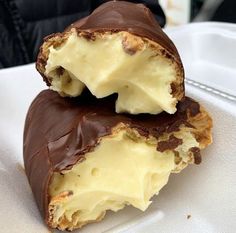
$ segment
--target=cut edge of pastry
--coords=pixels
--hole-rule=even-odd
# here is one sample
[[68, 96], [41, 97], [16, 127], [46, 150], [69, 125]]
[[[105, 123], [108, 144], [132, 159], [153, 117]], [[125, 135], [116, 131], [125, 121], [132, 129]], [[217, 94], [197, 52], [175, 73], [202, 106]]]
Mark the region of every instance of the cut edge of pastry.
[[[162, 187], [166, 184], [171, 173], [177, 173], [184, 169], [188, 164], [201, 163], [200, 151], [212, 143], [212, 137], [211, 133], [212, 123], [212, 119], [202, 106], [200, 108], [200, 113], [193, 117], [188, 112], [188, 122], [192, 127], [181, 125], [180, 130], [169, 134], [166, 133], [157, 139], [152, 137], [146, 138], [142, 136], [135, 130], [124, 124], [120, 124], [112, 129], [112, 134], [101, 138], [97, 147], [95, 147], [93, 152], [87, 153], [82, 161], [74, 165], [72, 169], [68, 171], [54, 172], [49, 186], [50, 194], [50, 198], [48, 208], [49, 219], [47, 221], [50, 227], [62, 230], [67, 230], [71, 231], [75, 229], [80, 228], [88, 223], [101, 221], [104, 217], [107, 210], [117, 211], [124, 208], [127, 205], [131, 205], [144, 211], [149, 206], [151, 197], [158, 194]], [[129, 192], [129, 188], [125, 189], [126, 194], [129, 198], [120, 202], [115, 203], [114, 197], [118, 196], [118, 200], [122, 200], [122, 194], [110, 195], [112, 199], [107, 198], [107, 189], [104, 196], [98, 196], [99, 201], [105, 196], [104, 200], [108, 200], [108, 204], [106, 208], [98, 211], [96, 216], [91, 219], [88, 218], [89, 214], [81, 212], [79, 209], [71, 212], [64, 206], [70, 206], [72, 202], [79, 203], [81, 199], [86, 205], [86, 197], [81, 194], [81, 187], [75, 185], [75, 187], [66, 188], [70, 180], [74, 180], [72, 174], [81, 175], [90, 173], [92, 178], [91, 180], [85, 178], [84, 182], [91, 186], [89, 191], [93, 190], [93, 196], [96, 204], [96, 187], [93, 186], [93, 178], [99, 177], [99, 172], [102, 176], [102, 167], [109, 168], [104, 165], [110, 156], [117, 155], [116, 151], [118, 144], [121, 149], [126, 147], [135, 150], [135, 145], [139, 147], [143, 144], [143, 155], [137, 154], [140, 155], [141, 161], [135, 160], [137, 169], [146, 170], [142, 167], [145, 162], [144, 157], [154, 156], [159, 159], [151, 159], [147, 162], [151, 167], [145, 167], [149, 175], [152, 170], [153, 174], [149, 176], [149, 182], [145, 180], [148, 175], [144, 172], [142, 177], [138, 175], [137, 180], [143, 180], [143, 184], [150, 184], [145, 187], [138, 189], [133, 193]], [[161, 144], [169, 141], [173, 137], [178, 139], [174, 149], [162, 151]], [[107, 157], [96, 159], [96, 155], [101, 156], [97, 151], [101, 150], [103, 155], [102, 147], [106, 149], [107, 146], [114, 151]], [[134, 158], [134, 154], [130, 154], [124, 149], [121, 155], [127, 153], [131, 162]], [[123, 171], [124, 175], [120, 181], [121, 185], [123, 180], [129, 181], [127, 174]], [[155, 187], [147, 194], [145, 190], [149, 190], [151, 185], [156, 182]], [[109, 179], [117, 180], [115, 176], [113, 178], [113, 173], [109, 173]], [[95, 168], [99, 171], [94, 175], [92, 170], [95, 163]], [[114, 156], [114, 169], [117, 169], [117, 161]], [[100, 177], [100, 181], [107, 179], [106, 172], [104, 177]], [[127, 166], [132, 172], [132, 162]], [[156, 180], [152, 183], [152, 178], [156, 175]], [[123, 163], [124, 156], [120, 158], [120, 162]], [[157, 171], [153, 166], [156, 161]], [[91, 168], [91, 158], [94, 163]], [[85, 217], [80, 221], [80, 215]], [[151, 151], [147, 152], [144, 148], [147, 148]], [[160, 171], [161, 167], [163, 168], [162, 175]], [[104, 164], [99, 168], [99, 163]], [[139, 192], [139, 198], [135, 196]], [[57, 185], [58, 190], [54, 191]], [[93, 200], [90, 198], [90, 205]], [[58, 177], [63, 177], [61, 181]], [[96, 184], [101, 188], [101, 184]], [[111, 189], [117, 191], [115, 187]], [[73, 200], [74, 196], [78, 200]], [[61, 187], [60, 182], [64, 184]], [[65, 214], [61, 214], [64, 210]], [[165, 166], [169, 168], [164, 169]], [[109, 146], [109, 140], [111, 143]], [[104, 189], [108, 188], [104, 186]]]
[[98, 99], [118, 92], [118, 98], [116, 104], [116, 113], [127, 112], [133, 114], [146, 113], [157, 114], [163, 111], [173, 114], [176, 110], [176, 103], [184, 97], [184, 73], [182, 64], [179, 56], [175, 56], [159, 44], [147, 38], [143, 38], [125, 31], [111, 32], [94, 32], [80, 31], [72, 28], [64, 33], [53, 34], [46, 38], [40, 49], [36, 65], [37, 69], [43, 77], [48, 86], [53, 90], [58, 92], [62, 96], [79, 96], [86, 86]]

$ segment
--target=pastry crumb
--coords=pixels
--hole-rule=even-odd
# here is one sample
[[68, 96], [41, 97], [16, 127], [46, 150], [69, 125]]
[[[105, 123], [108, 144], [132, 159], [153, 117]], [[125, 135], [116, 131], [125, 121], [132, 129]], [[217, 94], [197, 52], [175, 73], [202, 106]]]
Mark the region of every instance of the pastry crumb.
[[22, 164], [20, 163], [16, 163], [16, 166], [17, 170], [21, 172], [21, 173], [25, 173], [25, 170]]

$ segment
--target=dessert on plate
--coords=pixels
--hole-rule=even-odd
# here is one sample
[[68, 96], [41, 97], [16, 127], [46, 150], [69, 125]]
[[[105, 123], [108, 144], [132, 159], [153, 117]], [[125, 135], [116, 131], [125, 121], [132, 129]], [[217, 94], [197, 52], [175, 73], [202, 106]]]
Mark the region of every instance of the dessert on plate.
[[89, 223], [102, 220], [108, 210], [117, 211], [128, 205], [145, 211], [151, 203], [151, 198], [165, 186], [171, 173], [178, 173], [189, 164], [199, 164], [201, 160], [200, 151], [209, 145], [212, 141], [211, 131], [212, 127], [212, 119], [202, 105], [191, 98], [185, 96], [184, 87], [184, 72], [182, 63], [175, 45], [161, 29], [149, 9], [143, 5], [120, 1], [110, 1], [100, 6], [90, 15], [72, 24], [63, 32], [48, 36], [41, 47], [36, 66], [50, 90], [45, 90], [38, 94], [29, 108], [25, 121], [23, 153], [26, 174], [40, 212], [49, 227], [61, 230], [72, 230], [80, 228]]

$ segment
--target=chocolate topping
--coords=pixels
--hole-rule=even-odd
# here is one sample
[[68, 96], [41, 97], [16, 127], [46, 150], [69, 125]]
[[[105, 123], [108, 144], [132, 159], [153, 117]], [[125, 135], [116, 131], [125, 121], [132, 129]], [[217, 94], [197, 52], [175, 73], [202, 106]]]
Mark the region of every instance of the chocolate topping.
[[[85, 92], [82, 96], [75, 98], [62, 98], [56, 92], [49, 90], [45, 90], [40, 93], [31, 104], [26, 118], [24, 134], [24, 160], [26, 172], [36, 200], [40, 210], [47, 220], [48, 216], [48, 186], [53, 172], [59, 172], [63, 170], [69, 169], [76, 163], [84, 159], [84, 154], [90, 151], [93, 151], [101, 138], [112, 133], [112, 129], [119, 124], [122, 123], [128, 127], [135, 129], [142, 135], [146, 137], [153, 136], [157, 138], [165, 132], [178, 131], [180, 124], [187, 124], [187, 112], [191, 112], [194, 114], [199, 114], [199, 104], [186, 96], [185, 101], [179, 102], [177, 107], [178, 111], [175, 114], [171, 115], [164, 112], [157, 115], [142, 114], [138, 115], [116, 114], [114, 109], [116, 96], [114, 95], [106, 98], [98, 99]], [[174, 147], [180, 142], [171, 136], [171, 141]], [[159, 150], [163, 150], [163, 145], [158, 145]]]
[[193, 153], [194, 159], [194, 163], [196, 164], [200, 164], [202, 160], [200, 152], [200, 149], [197, 147], [193, 147], [189, 150]]
[[95, 32], [113, 32], [126, 31], [138, 36], [142, 37], [147, 38], [158, 43], [163, 46], [166, 50], [175, 55], [179, 57], [176, 47], [173, 43], [162, 30], [155, 18], [149, 9], [145, 5], [141, 4], [135, 4], [130, 2], [122, 1], [110, 1], [103, 4], [94, 10], [91, 15], [74, 23], [69, 27], [65, 30], [69, 30], [72, 28], [76, 28], [78, 32], [84, 32], [84, 36], [88, 39], [92, 39], [92, 34]]
[[165, 141], [158, 142], [157, 149], [158, 151], [163, 152], [167, 150], [172, 150], [176, 148], [183, 143], [183, 140], [178, 138], [173, 135], [172, 134], [169, 138], [169, 140]]

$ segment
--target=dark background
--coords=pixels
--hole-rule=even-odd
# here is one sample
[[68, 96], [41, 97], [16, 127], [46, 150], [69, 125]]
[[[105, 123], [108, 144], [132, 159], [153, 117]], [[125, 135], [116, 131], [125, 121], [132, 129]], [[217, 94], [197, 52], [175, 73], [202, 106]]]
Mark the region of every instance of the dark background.
[[[35, 61], [38, 51], [44, 37], [54, 32], [60, 32], [71, 23], [89, 14], [99, 5], [107, 1], [108, 0], [0, 0], [0, 68], [4, 68], [19, 65], [30, 63]], [[207, 1], [201, 0], [191, 0], [191, 21], [198, 21], [205, 20], [229, 22], [236, 22], [236, 0], [227, 0], [221, 1], [213, 11], [207, 9]], [[166, 22], [165, 16], [157, 0], [132, 0], [132, 2], [143, 3], [151, 9], [162, 28]], [[210, 5], [208, 8], [213, 9]]]

